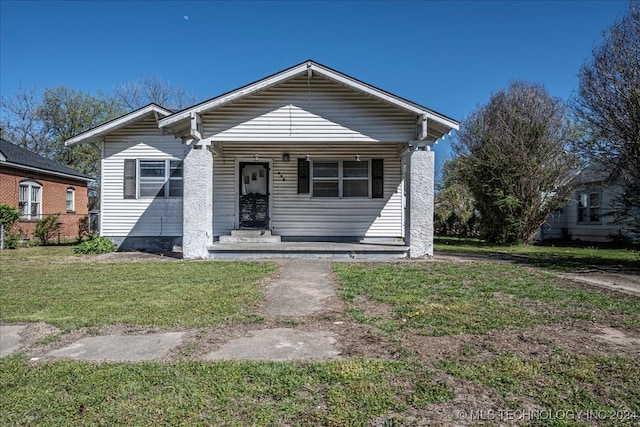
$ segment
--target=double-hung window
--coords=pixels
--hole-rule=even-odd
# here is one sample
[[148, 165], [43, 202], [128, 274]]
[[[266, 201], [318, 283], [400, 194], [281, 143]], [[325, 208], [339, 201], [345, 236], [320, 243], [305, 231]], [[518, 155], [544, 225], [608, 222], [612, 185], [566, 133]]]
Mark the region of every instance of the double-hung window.
[[601, 223], [600, 213], [601, 203], [601, 196], [599, 192], [582, 192], [577, 195], [578, 201], [578, 222], [585, 224], [597, 224]]
[[66, 192], [66, 211], [71, 212], [75, 211], [75, 191], [73, 188], [69, 187]]
[[342, 197], [369, 197], [369, 184], [370, 180], [369, 165], [369, 161], [342, 161]]
[[34, 181], [24, 181], [19, 184], [19, 199], [18, 203], [19, 207], [20, 215], [23, 219], [39, 219], [41, 215], [41, 203], [42, 189], [41, 185]]
[[298, 158], [298, 173], [297, 194], [309, 194], [313, 197], [323, 198], [384, 198], [384, 159], [356, 160], [323, 160], [311, 161], [307, 158]]
[[313, 162], [312, 173], [312, 197], [339, 197], [340, 189], [339, 191], [340, 177], [339, 169], [340, 162], [336, 161], [318, 161]]
[[338, 198], [361, 197], [370, 197], [370, 183], [371, 179], [370, 166], [370, 160], [355, 161], [337, 160], [336, 161], [322, 160], [312, 162], [311, 186], [312, 190], [311, 192], [313, 197], [333, 197]]
[[[183, 194], [183, 165], [182, 161], [176, 160], [139, 160], [137, 171], [137, 185], [139, 198], [170, 197], [181, 197]], [[127, 162], [125, 162], [125, 198], [134, 198], [135, 192], [135, 180], [132, 175], [134, 168], [127, 166]], [[129, 164], [133, 167], [133, 162]]]

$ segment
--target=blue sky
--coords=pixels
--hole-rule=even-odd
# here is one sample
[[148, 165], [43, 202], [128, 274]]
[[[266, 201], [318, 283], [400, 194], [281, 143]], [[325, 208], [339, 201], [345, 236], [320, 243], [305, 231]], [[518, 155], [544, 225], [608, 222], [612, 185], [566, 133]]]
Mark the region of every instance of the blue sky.
[[[145, 75], [157, 75], [204, 100], [234, 89], [308, 59], [313, 60], [461, 121], [479, 105], [486, 103], [491, 93], [505, 87], [511, 80], [520, 79], [544, 84], [552, 95], [568, 100], [577, 88], [577, 70], [601, 40], [602, 32], [624, 14], [629, 4], [628, 0], [592, 1], [307, 1], [259, 2], [187, 1], [24, 1], [0, 0], [0, 94], [7, 98], [21, 87], [39, 89], [61, 85], [91, 93], [99, 90], [109, 93], [115, 85], [136, 80]], [[446, 141], [436, 147], [441, 162], [449, 150]]]

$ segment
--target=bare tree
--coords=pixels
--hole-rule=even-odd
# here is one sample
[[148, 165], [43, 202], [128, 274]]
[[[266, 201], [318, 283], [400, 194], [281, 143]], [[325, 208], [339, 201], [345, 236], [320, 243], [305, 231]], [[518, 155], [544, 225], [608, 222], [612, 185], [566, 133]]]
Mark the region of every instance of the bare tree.
[[463, 122], [454, 145], [455, 152], [460, 156], [458, 167], [459, 178], [469, 189], [475, 201], [476, 208], [480, 213], [480, 228], [484, 236], [491, 241], [503, 243], [531, 242], [533, 235], [549, 214], [566, 203], [570, 190], [566, 183], [571, 171], [576, 167], [575, 158], [567, 151], [567, 145], [574, 137], [574, 130], [567, 118], [567, 109], [561, 100], [550, 96], [542, 85], [524, 82], [513, 82], [504, 90], [493, 94], [488, 104], [480, 107]]
[[195, 96], [188, 94], [184, 87], [175, 86], [156, 75], [147, 75], [136, 81], [126, 83], [119, 85], [114, 88], [114, 95], [123, 108], [129, 111], [138, 109], [150, 103], [154, 103], [169, 109], [182, 109], [195, 103]]
[[8, 98], [0, 98], [0, 106], [2, 113], [0, 120], [0, 126], [2, 129], [2, 138], [12, 142], [35, 153], [46, 156], [48, 145], [46, 136], [49, 131], [41, 119], [42, 103], [37, 94], [35, 89], [25, 89], [21, 87], [17, 92]]
[[637, 230], [640, 236], [640, 2], [633, 2], [625, 15], [605, 32], [603, 44], [595, 48], [592, 53], [593, 57], [582, 66], [579, 73], [579, 88], [574, 107], [579, 124], [586, 134], [576, 145], [576, 150], [593, 163], [601, 164], [611, 171], [610, 180], [622, 184], [627, 190], [617, 201], [617, 219], [619, 223], [626, 223]]

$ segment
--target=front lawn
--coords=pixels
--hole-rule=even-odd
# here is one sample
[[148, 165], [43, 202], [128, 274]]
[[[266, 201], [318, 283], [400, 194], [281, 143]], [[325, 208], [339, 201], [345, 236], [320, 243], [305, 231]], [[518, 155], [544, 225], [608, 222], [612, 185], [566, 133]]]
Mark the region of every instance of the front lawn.
[[35, 248], [4, 251], [0, 253], [0, 276], [2, 280], [0, 296], [0, 322], [45, 322], [65, 330], [83, 327], [98, 327], [117, 324], [132, 324], [157, 327], [190, 327], [211, 326], [256, 321], [252, 308], [263, 297], [265, 279], [276, 269], [275, 265], [267, 263], [207, 262], [81, 262], [79, 256], [72, 256], [71, 247]]
[[[479, 422], [548, 426], [615, 425], [637, 425], [640, 420], [640, 328], [640, 297], [583, 286], [541, 271], [512, 264], [481, 262], [429, 262], [424, 263], [372, 264], [333, 264], [340, 284], [340, 294], [355, 319], [399, 340], [404, 352], [424, 360], [426, 366], [456, 379], [454, 392], [463, 393], [467, 401], [450, 408], [459, 416], [448, 421], [469, 425]], [[607, 332], [614, 335], [613, 339], [605, 341]]]
[[98, 365], [90, 363], [62, 361], [32, 364], [17, 357], [11, 357], [0, 362], [0, 405], [3, 409], [0, 422], [4, 426], [12, 425], [71, 426], [81, 425], [202, 426], [264, 426], [268, 425], [359, 426], [385, 414], [404, 411], [410, 408], [425, 408], [431, 404], [449, 400], [452, 394], [443, 386], [433, 382], [433, 374], [416, 363], [367, 360], [340, 360], [321, 363], [229, 362], [182, 362], [171, 364], [148, 362], [132, 364], [108, 363]]
[[387, 329], [414, 328], [426, 335], [447, 335], [464, 333], [481, 334], [493, 329], [512, 327], [525, 327], [568, 320], [585, 319], [623, 328], [640, 328], [640, 304], [637, 297], [574, 286], [569, 282], [546, 273], [508, 264], [488, 263], [457, 263], [446, 262], [415, 264], [335, 264], [334, 269], [341, 284], [341, 297], [350, 304], [347, 309], [356, 315], [367, 318], [366, 311], [361, 308], [358, 301], [362, 298], [391, 307], [393, 315], [387, 318], [369, 319]]
[[[268, 263], [153, 261], [93, 262], [101, 257], [76, 257], [65, 247], [24, 249], [0, 253], [0, 320], [4, 323], [42, 321], [64, 329], [60, 336], [100, 333], [99, 327], [125, 323], [153, 328], [199, 328], [173, 362], [103, 363], [29, 359], [58, 344], [50, 336], [31, 343], [23, 353], [0, 359], [0, 425], [207, 425], [376, 426], [447, 425], [632, 426], [640, 421], [640, 297], [583, 286], [530, 267], [504, 263], [466, 262], [333, 263], [340, 303], [334, 301], [326, 313], [294, 319], [271, 318], [260, 310], [266, 282], [278, 266]], [[203, 362], [194, 351], [211, 331], [219, 331], [223, 338], [247, 336], [247, 323], [263, 319], [259, 328], [284, 327], [336, 332], [337, 345], [350, 349], [343, 359], [321, 362]], [[392, 348], [386, 359], [379, 359], [381, 348]]]

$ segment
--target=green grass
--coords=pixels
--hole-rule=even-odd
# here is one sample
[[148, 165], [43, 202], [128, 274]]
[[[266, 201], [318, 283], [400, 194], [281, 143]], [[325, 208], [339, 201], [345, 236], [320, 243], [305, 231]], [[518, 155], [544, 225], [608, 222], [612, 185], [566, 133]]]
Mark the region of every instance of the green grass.
[[[429, 263], [334, 264], [341, 298], [346, 302], [346, 312], [383, 340], [398, 342], [397, 360], [349, 359], [320, 362], [209, 362], [197, 361], [122, 363], [90, 363], [64, 360], [32, 362], [21, 354], [0, 359], [0, 425], [210, 425], [233, 426], [258, 425], [322, 426], [413, 425], [430, 421], [421, 417], [444, 408], [439, 403], [452, 402], [459, 383], [468, 400], [444, 407], [446, 411], [470, 410], [476, 404], [506, 405], [508, 409], [541, 408], [547, 414], [591, 411], [602, 418], [588, 420], [593, 425], [637, 425], [638, 418], [622, 420], [611, 415], [640, 416], [640, 358], [629, 351], [596, 356], [574, 355], [560, 344], [538, 342], [552, 350], [527, 358], [506, 352], [500, 342], [483, 343], [484, 353], [471, 340], [459, 350], [459, 355], [448, 353], [440, 361], [421, 360], [404, 339], [417, 333], [427, 335], [480, 334], [496, 329], [562, 322], [584, 321], [620, 328], [635, 337], [640, 330], [640, 298], [581, 286], [539, 270], [511, 264], [433, 262]], [[124, 262], [98, 263], [77, 261], [70, 247], [49, 247], [0, 252], [0, 321], [43, 321], [68, 330], [84, 326], [93, 334], [100, 326], [123, 323], [164, 327], [197, 327], [201, 338], [211, 326], [256, 321], [255, 306], [263, 295], [262, 281], [277, 267], [273, 264], [234, 262]], [[529, 420], [530, 425], [582, 425], [574, 419], [549, 417]], [[43, 338], [37, 345], [52, 343], [64, 333]], [[371, 303], [386, 304], [389, 309], [369, 311]], [[283, 322], [295, 329], [299, 320], [293, 319]]]
[[563, 419], [563, 413], [588, 413], [603, 425], [637, 425], [640, 420], [640, 358], [635, 359], [616, 356], [584, 356], [556, 355], [544, 360], [524, 360], [514, 355], [504, 354], [486, 362], [462, 362], [451, 360], [442, 360], [437, 367], [450, 374], [493, 389], [514, 407], [521, 407], [525, 399], [531, 399], [537, 407], [545, 408], [546, 419], [533, 419], [533, 425], [580, 425], [588, 419], [581, 419]]
[[424, 408], [433, 403], [449, 401], [454, 396], [445, 387], [434, 382], [431, 372], [414, 363], [361, 359], [302, 364], [266, 362], [183, 362], [172, 364], [149, 362], [133, 364], [97, 364], [63, 361], [32, 364], [17, 357], [0, 360], [0, 407], [12, 409], [0, 412], [0, 425], [218, 425], [235, 426], [258, 425], [301, 425], [353, 426], [367, 425], [371, 419], [411, 408]]
[[136, 262], [98, 263], [69, 261], [72, 249], [56, 247], [13, 250], [0, 253], [0, 275], [3, 279], [0, 289], [0, 320], [7, 322], [45, 322], [67, 330], [82, 327], [97, 327], [122, 323], [161, 327], [192, 327], [211, 326], [228, 323], [245, 323], [257, 320], [252, 313], [254, 305], [263, 298], [264, 287], [258, 283], [276, 269], [276, 265], [265, 263], [215, 262]]
[[[424, 335], [449, 335], [463, 333], [485, 333], [490, 330], [511, 327], [528, 327], [571, 319], [586, 319], [617, 327], [640, 328], [640, 300], [634, 296], [572, 286], [567, 281], [546, 273], [507, 264], [471, 263], [430, 263], [426, 264], [333, 264], [340, 284], [338, 293], [348, 304], [347, 309], [358, 322], [371, 323], [393, 320], [398, 327], [419, 329]], [[369, 318], [360, 309], [357, 302], [362, 295], [374, 302], [391, 306], [392, 319]]]
[[518, 257], [525, 261], [542, 266], [557, 269], [575, 269], [577, 265], [582, 264], [588, 266], [601, 266], [623, 268], [640, 268], [640, 251], [629, 248], [613, 248], [607, 245], [591, 245], [587, 246], [567, 245], [554, 246], [550, 245], [497, 245], [474, 239], [465, 239], [436, 237], [434, 251], [448, 253], [461, 253], [494, 257], [499, 256]]

